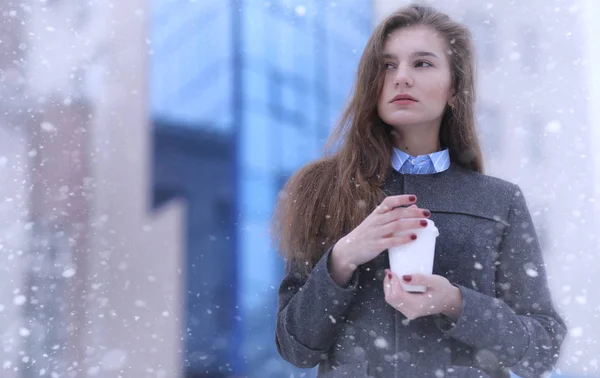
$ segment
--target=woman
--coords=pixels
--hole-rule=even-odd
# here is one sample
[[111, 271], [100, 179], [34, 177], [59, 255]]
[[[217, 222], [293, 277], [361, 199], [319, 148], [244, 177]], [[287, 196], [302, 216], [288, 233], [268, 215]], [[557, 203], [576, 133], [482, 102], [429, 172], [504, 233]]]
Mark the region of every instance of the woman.
[[[275, 220], [279, 246], [286, 259], [286, 275], [280, 286], [276, 336], [277, 349], [283, 358], [300, 368], [318, 367], [319, 377], [509, 377], [509, 369], [522, 377], [537, 377], [553, 369], [567, 328], [553, 307], [540, 248], [524, 198], [516, 185], [482, 174], [482, 159], [474, 124], [474, 67], [469, 30], [428, 6], [415, 5], [397, 11], [382, 22], [368, 41], [359, 65], [355, 92], [331, 141], [340, 143], [337, 152], [303, 168], [288, 181], [276, 209]], [[389, 270], [387, 248], [413, 242], [417, 235], [394, 237], [395, 232], [426, 226], [425, 218], [432, 218], [439, 230], [435, 253], [434, 274], [398, 277]], [[404, 292], [400, 281], [428, 287], [425, 293]]]

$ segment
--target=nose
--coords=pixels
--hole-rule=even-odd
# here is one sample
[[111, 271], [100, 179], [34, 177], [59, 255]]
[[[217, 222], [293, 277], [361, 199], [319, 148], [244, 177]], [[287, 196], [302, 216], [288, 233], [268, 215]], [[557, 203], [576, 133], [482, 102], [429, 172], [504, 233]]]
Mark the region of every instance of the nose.
[[409, 70], [405, 67], [398, 67], [397, 72], [397, 74], [395, 80], [395, 86], [400, 87], [412, 87], [414, 83], [412, 76]]

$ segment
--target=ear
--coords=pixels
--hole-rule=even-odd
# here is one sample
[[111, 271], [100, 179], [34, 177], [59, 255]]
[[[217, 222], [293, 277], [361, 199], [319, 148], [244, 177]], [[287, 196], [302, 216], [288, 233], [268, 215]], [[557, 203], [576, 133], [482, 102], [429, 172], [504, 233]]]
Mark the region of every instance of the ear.
[[448, 101], [447, 105], [452, 108], [455, 106], [455, 97], [451, 97]]
[[457, 91], [453, 89], [451, 89], [451, 94], [448, 100], [448, 104], [450, 107], [454, 107], [455, 106]]

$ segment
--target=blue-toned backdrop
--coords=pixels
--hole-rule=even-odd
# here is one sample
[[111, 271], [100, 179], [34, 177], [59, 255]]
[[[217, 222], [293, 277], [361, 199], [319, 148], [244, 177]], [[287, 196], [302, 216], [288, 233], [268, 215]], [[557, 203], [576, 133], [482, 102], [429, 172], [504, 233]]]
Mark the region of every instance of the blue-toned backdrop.
[[150, 28], [151, 51], [150, 90], [152, 116], [155, 126], [154, 181], [155, 207], [177, 195], [187, 201], [186, 327], [184, 331], [186, 375], [190, 377], [223, 377], [230, 376], [269, 377], [297, 376], [297, 370], [280, 359], [275, 349], [274, 332], [277, 287], [282, 275], [282, 262], [270, 243], [268, 228], [277, 192], [295, 170], [321, 154], [322, 147], [349, 94], [360, 55], [372, 28], [372, 5], [370, 0], [332, 3], [319, 1], [226, 1], [218, 0], [184, 1], [154, 0]]

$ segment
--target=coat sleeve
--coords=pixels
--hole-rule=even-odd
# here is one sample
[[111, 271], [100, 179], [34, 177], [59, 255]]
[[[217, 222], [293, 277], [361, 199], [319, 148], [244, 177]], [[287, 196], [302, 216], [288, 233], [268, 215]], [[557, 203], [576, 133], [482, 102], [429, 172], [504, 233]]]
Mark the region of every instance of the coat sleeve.
[[532, 220], [520, 188], [515, 185], [515, 192], [508, 217], [508, 221], [500, 247], [496, 275], [496, 299], [465, 287], [457, 285], [462, 295], [462, 312], [458, 320], [445, 330], [445, 334], [475, 348], [477, 354], [489, 364], [509, 369], [523, 378], [542, 376], [546, 372], [552, 371], [556, 363], [566, 331], [565, 323], [554, 308], [548, 286], [543, 258]]
[[316, 366], [327, 354], [336, 341], [339, 328], [352, 303], [358, 287], [359, 269], [356, 269], [347, 287], [339, 287], [331, 277], [329, 269], [329, 262], [332, 248], [330, 248], [317, 263], [310, 274], [303, 273], [303, 268], [291, 263], [286, 263], [286, 272], [278, 291], [278, 307], [275, 338], [278, 352], [286, 360], [299, 368], [310, 368]]

